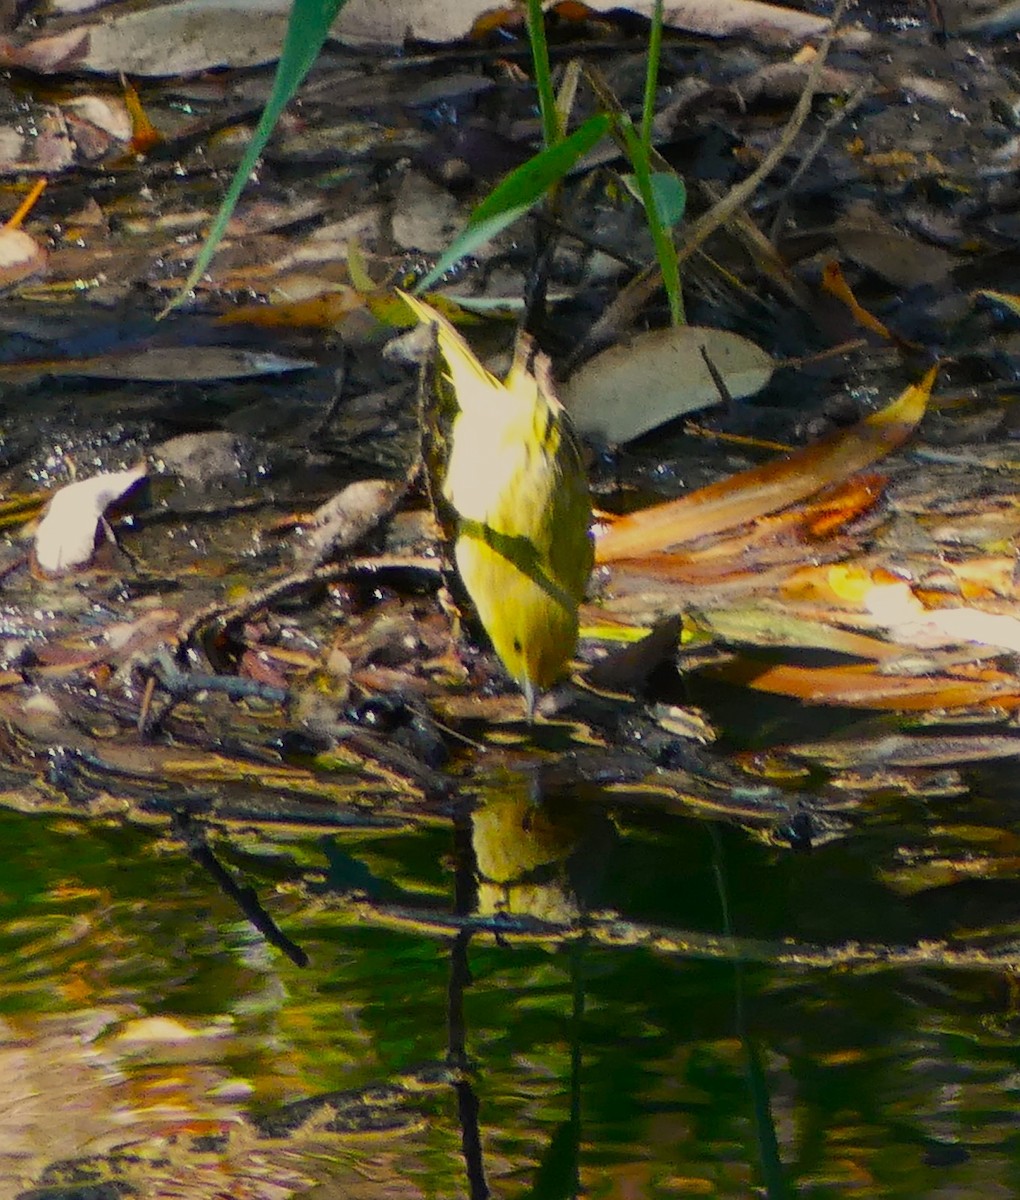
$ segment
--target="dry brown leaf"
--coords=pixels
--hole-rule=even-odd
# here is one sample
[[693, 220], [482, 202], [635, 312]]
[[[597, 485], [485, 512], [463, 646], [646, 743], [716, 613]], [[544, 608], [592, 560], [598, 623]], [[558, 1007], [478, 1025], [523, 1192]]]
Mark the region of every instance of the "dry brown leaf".
[[370, 479], [350, 484], [317, 509], [306, 529], [304, 543], [298, 548], [297, 559], [303, 564], [320, 563], [349, 549], [379, 525], [393, 510], [406, 490], [406, 485], [401, 481]]

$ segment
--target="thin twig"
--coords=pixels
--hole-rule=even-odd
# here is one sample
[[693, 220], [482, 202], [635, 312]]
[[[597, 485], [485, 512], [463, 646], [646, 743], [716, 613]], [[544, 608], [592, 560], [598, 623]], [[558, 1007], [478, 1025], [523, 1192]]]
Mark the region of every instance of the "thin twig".
[[701, 356], [707, 368], [719, 395], [720, 402], [732, 407], [733, 398], [722, 375], [709, 355], [704, 345], [699, 346]]
[[207, 872], [226, 896], [233, 900], [253, 927], [259, 931], [269, 944], [277, 948], [299, 967], [307, 967], [309, 960], [307, 953], [283, 932], [262, 905], [254, 888], [248, 885], [239, 884], [220, 862], [207, 843], [205, 828], [182, 811], [175, 816], [174, 833], [184, 844], [193, 860]]
[[364, 924], [444, 939], [463, 933], [495, 936], [501, 944], [564, 946], [581, 940], [621, 951], [644, 947], [663, 957], [681, 960], [728, 960], [816, 970], [884, 970], [917, 967], [945, 970], [1017, 971], [1020, 967], [1020, 949], [1009, 939], [983, 946], [945, 940], [920, 941], [901, 945], [852, 941], [830, 945], [800, 942], [790, 939], [764, 939], [675, 928], [627, 920], [611, 911], [588, 914], [577, 923], [553, 923], [522, 915], [457, 915], [430, 909], [331, 897], [325, 904], [356, 916]]
[[252, 591], [235, 604], [217, 601], [191, 614], [179, 624], [174, 640], [178, 647], [178, 657], [183, 654], [202, 629], [214, 623], [221, 627], [235, 624], [246, 619], [258, 610], [271, 607], [276, 602], [307, 590], [356, 575], [391, 570], [413, 570], [440, 575], [441, 562], [425, 556], [380, 555], [375, 557], [357, 558], [341, 563], [331, 563], [305, 570], [295, 571], [263, 588]]

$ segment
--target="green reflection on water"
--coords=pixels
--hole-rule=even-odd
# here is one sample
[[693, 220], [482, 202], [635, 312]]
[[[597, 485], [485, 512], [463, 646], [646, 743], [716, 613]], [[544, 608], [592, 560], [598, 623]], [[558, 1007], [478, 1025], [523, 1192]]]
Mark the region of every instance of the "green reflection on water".
[[[342, 1134], [310, 1126], [260, 1142], [280, 1180], [298, 1163], [311, 1180], [360, 1181], [358, 1194], [384, 1195], [399, 1182], [415, 1196], [467, 1196], [470, 1166], [501, 1196], [568, 1195], [576, 1175], [591, 1196], [746, 1196], [767, 1179], [767, 1139], [756, 1122], [748, 1069], [753, 1046], [778, 1147], [789, 1195], [911, 1196], [1014, 1194], [1020, 1189], [1020, 1054], [1008, 983], [992, 973], [842, 972], [746, 965], [740, 1010], [734, 964], [662, 957], [647, 949], [524, 944], [479, 933], [457, 939], [367, 923], [335, 895], [335, 887], [358, 887], [366, 901], [452, 911], [458, 865], [454, 832], [433, 823], [418, 833], [281, 841], [272, 854], [221, 846], [223, 859], [256, 886], [263, 903], [312, 961], [302, 970], [269, 947], [176, 844], [118, 824], [3, 814], [0, 829], [8, 854], [0, 882], [0, 1013], [8, 1022], [0, 1070], [10, 1078], [16, 1042], [61, 1095], [37, 1160], [23, 1159], [13, 1196], [43, 1176], [44, 1164], [127, 1141], [150, 1142], [203, 1116], [234, 1132], [276, 1120], [282, 1106], [332, 1092], [350, 1127]], [[952, 924], [948, 903], [895, 897], [875, 881], [874, 862], [891, 848], [880, 820], [871, 836], [802, 856], [784, 855], [733, 828], [720, 831], [625, 804], [539, 813], [502, 781], [474, 816], [491, 841], [475, 848], [485, 872], [478, 903], [524, 911], [514, 905], [613, 907], [631, 919], [716, 931], [722, 928], [722, 886], [735, 932], [837, 941], [853, 936], [898, 940], [945, 932]], [[87, 1138], [72, 1130], [65, 1111], [70, 1093], [93, 1097]], [[465, 1053], [465, 1072], [437, 1077], [452, 1047]], [[472, 1106], [477, 1108], [477, 1147], [466, 1154]]]

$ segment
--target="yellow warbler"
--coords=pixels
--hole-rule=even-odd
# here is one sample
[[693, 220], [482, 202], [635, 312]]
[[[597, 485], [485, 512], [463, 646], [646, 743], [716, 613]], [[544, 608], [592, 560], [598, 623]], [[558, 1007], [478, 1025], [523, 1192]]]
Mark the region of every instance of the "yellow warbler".
[[553, 393], [549, 365], [525, 334], [518, 339], [510, 372], [502, 383], [483, 368], [457, 330], [432, 307], [410, 296], [403, 297], [421, 321], [437, 327], [438, 344], [457, 403], [442, 491], [458, 518], [454, 554], [459, 575], [500, 660], [524, 693], [529, 716], [533, 716], [536, 694], [555, 682], [576, 647], [579, 609], [592, 567], [591, 504], [582, 459], [565, 411]]

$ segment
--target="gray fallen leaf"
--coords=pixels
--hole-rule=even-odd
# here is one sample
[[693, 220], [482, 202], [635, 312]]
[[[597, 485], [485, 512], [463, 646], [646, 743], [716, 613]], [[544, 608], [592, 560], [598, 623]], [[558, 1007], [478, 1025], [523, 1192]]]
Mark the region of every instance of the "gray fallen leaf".
[[[403, 0], [350, 0], [334, 26], [334, 33], [343, 40], [356, 43], [402, 45], [407, 35], [422, 41], [445, 42], [464, 37], [477, 17], [496, 7], [491, 0]], [[828, 25], [827, 19], [761, 0], [682, 0], [665, 5], [665, 25], [714, 37], [745, 35], [796, 41], [823, 35]], [[588, 7], [600, 12], [622, 7], [651, 18], [655, 0], [588, 0]]]
[[910, 288], [926, 284], [936, 284], [947, 276], [955, 264], [955, 258], [946, 250], [915, 238], [881, 216], [867, 202], [855, 202], [835, 224], [833, 230], [838, 247], [847, 257], [900, 288]]
[[732, 398], [739, 399], [757, 392], [769, 382], [775, 365], [771, 357], [751, 341], [727, 330], [687, 325], [642, 333], [589, 359], [561, 388], [561, 397], [578, 431], [613, 445], [621, 445], [683, 414], [719, 402], [722, 397], [706, 360], [708, 356]]
[[440, 187], [422, 173], [413, 170], [406, 172], [397, 191], [392, 218], [393, 238], [402, 249], [414, 249], [429, 253], [441, 254], [453, 240], [463, 219], [460, 203], [448, 190]]
[[49, 372], [109, 380], [170, 381], [202, 382], [216, 380], [255, 377], [314, 368], [317, 364], [311, 360], [289, 358], [270, 352], [253, 351], [224, 346], [181, 346], [177, 347], [156, 347], [130, 352], [68, 361], [66, 371], [55, 369]]
[[993, 0], [943, 0], [945, 21], [948, 29], [953, 33], [976, 34], [992, 37], [1013, 33], [1020, 29], [1020, 2], [1016, 0], [1004, 3]]
[[45, 71], [85, 69], [107, 74], [125, 73], [146, 76], [174, 76], [192, 74], [214, 67], [250, 67], [278, 59], [286, 30], [290, 5], [282, 0], [258, 0], [258, 4], [246, 5], [240, 0], [179, 0], [132, 10], [126, 6], [105, 6], [98, 20], [93, 19], [50, 37], [43, 36], [18, 47], [16, 60], [27, 67]]

